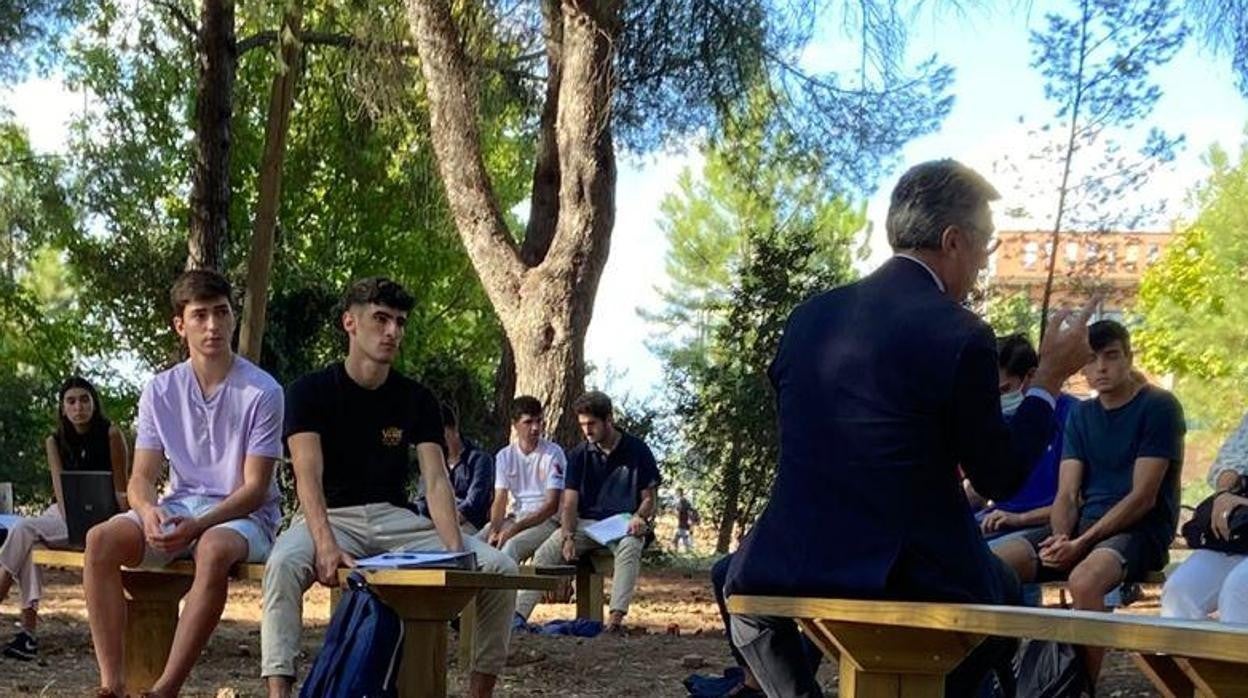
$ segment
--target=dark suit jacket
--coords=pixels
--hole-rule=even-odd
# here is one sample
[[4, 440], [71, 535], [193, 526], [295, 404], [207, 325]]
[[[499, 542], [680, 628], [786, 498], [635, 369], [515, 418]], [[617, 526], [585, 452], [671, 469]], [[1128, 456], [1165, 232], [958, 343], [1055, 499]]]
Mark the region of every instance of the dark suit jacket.
[[1051, 407], [1041, 397], [1027, 397], [1007, 427], [1000, 410], [995, 337], [984, 322], [940, 291], [929, 272], [912, 260], [894, 258], [864, 280], [811, 298], [793, 311], [769, 373], [778, 399], [780, 461], [769, 504], [736, 555], [727, 582], [728, 593], [865, 598], [1003, 602], [1005, 590], [961, 488], [957, 469], [960, 464], [980, 495], [1005, 500], [1019, 488], [1050, 440], [1054, 423]]

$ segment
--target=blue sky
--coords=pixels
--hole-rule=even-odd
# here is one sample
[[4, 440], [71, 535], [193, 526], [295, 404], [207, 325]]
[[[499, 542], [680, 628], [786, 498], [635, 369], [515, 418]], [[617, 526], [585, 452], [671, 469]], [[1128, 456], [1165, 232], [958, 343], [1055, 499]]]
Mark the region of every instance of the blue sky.
[[[1021, 163], [1036, 146], [1019, 119], [1036, 126], [1050, 119], [1056, 108], [1044, 99], [1043, 81], [1032, 67], [1028, 29], [1039, 26], [1045, 12], [1068, 7], [1072, 2], [1033, 2], [1030, 16], [1002, 11], [920, 16], [911, 27], [910, 56], [917, 59], [934, 53], [956, 69], [953, 110], [939, 131], [911, 142], [903, 151], [899, 170], [881, 175], [878, 189], [868, 202], [870, 257], [860, 265], [864, 271], [876, 266], [889, 255], [882, 230], [889, 190], [902, 168], [933, 158], [955, 157], [992, 178], [995, 163], [1007, 157]], [[623, 164], [617, 194], [620, 211], [586, 347], [586, 357], [612, 377], [608, 386], [644, 400], [661, 386], [661, 363], [644, 346], [653, 329], [636, 312], [637, 307], [653, 307], [660, 301], [654, 287], [663, 285], [666, 242], [655, 221], [662, 196], [671, 190], [679, 169], [696, 161], [696, 156], [683, 155]], [[1165, 94], [1147, 123], [1187, 135], [1187, 144], [1172, 167], [1156, 174], [1139, 196], [1121, 203], [1128, 208], [1142, 200], [1169, 200], [1171, 217], [1191, 216], [1184, 203], [1190, 190], [1206, 173], [1201, 158], [1214, 142], [1237, 153], [1248, 118], [1248, 103], [1236, 91], [1228, 57], [1214, 55], [1191, 40], [1173, 61], [1155, 74]], [[1023, 202], [1034, 212], [1049, 212], [1056, 204], [1052, 173], [1043, 168], [1028, 167], [1024, 191], [1005, 192], [1007, 182], [997, 182], [1005, 198], [1000, 208]], [[844, 39], [831, 21], [830, 26], [808, 50], [803, 60], [811, 67], [834, 68], [844, 60]], [[996, 226], [1000, 229], [1052, 225], [1047, 217], [1021, 221], [1007, 220], [998, 212]], [[1170, 219], [1153, 222], [1152, 228], [1170, 228]]]
[[[1044, 100], [1042, 79], [1028, 64], [1032, 55], [1027, 30], [1040, 25], [1044, 12], [1073, 3], [1035, 1], [1029, 15], [1001, 10], [919, 15], [912, 24], [910, 54], [914, 60], [934, 53], [956, 68], [953, 111], [938, 132], [913, 141], [902, 152], [901, 167], [937, 157], [956, 157], [992, 178], [994, 163], [1008, 157], [1020, 162], [1036, 147], [1018, 121], [1039, 125], [1052, 115], [1055, 107]], [[640, 400], [653, 395], [661, 380], [661, 366], [645, 347], [652, 330], [638, 315], [637, 308], [658, 305], [657, 287], [663, 285], [666, 243], [657, 223], [660, 201], [673, 187], [682, 168], [699, 164], [696, 152], [622, 160], [618, 180], [616, 227], [586, 346], [586, 358], [598, 368], [598, 381]], [[1248, 103], [1236, 92], [1227, 57], [1212, 55], [1194, 40], [1156, 76], [1166, 93], [1149, 123], [1187, 135], [1188, 143], [1172, 169], [1158, 174], [1137, 199], [1122, 202], [1128, 208], [1141, 199], [1170, 200], [1172, 214], [1183, 217], [1186, 194], [1204, 175], [1201, 157], [1214, 142], [1237, 153], [1248, 118]], [[1, 96], [0, 100], [28, 128], [35, 148], [47, 152], [63, 151], [66, 119], [84, 106], [82, 96], [68, 93], [54, 80], [32, 80]], [[842, 36], [834, 17], [802, 58], [812, 68], [836, 68], [852, 56], [853, 40]], [[899, 172], [881, 173], [878, 190], [868, 201], [868, 216], [874, 228], [865, 232], [873, 254], [861, 265], [866, 271], [888, 256], [881, 229], [888, 191]], [[1054, 194], [1050, 174], [1039, 168], [1027, 170], [1027, 188], [1016, 194], [1007, 193], [1006, 206], [1023, 201], [1034, 211], [1050, 211]], [[998, 228], [1047, 224], [1046, 220], [1010, 221], [998, 216]], [[1156, 226], [1169, 227], [1169, 221], [1157, 221]]]

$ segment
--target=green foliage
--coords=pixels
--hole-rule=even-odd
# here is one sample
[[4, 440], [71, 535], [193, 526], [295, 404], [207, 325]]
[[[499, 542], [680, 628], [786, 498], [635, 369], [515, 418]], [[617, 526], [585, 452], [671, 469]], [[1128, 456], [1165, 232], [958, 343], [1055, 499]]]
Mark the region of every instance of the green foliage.
[[653, 348], [665, 359], [669, 399], [673, 406], [675, 454], [686, 479], [694, 481], [704, 511], [720, 522], [721, 540], [738, 524], [748, 524], [764, 505], [773, 478], [778, 450], [774, 398], [765, 370], [774, 355], [789, 312], [807, 296], [853, 279], [851, 261], [855, 234], [865, 226], [865, 213], [828, 187], [818, 168], [804, 169], [784, 155], [789, 142], [783, 131], [768, 131], [765, 116], [754, 111], [753, 127], [737, 130], [704, 150], [705, 166], [698, 177], [684, 172], [677, 192], [663, 201], [664, 223], [671, 247], [667, 264], [671, 286], [666, 290], [664, 310], [650, 317], [665, 333]]
[[998, 338], [1016, 334], [1023, 334], [1037, 346], [1040, 321], [1040, 311], [1025, 292], [1017, 292], [1009, 295], [995, 294], [988, 299], [985, 311], [985, 318]]
[[1236, 164], [1222, 149], [1211, 149], [1207, 160], [1213, 172], [1196, 194], [1201, 211], [1193, 224], [1183, 231], [1159, 261], [1145, 272], [1136, 309], [1141, 324], [1132, 334], [1140, 360], [1150, 371], [1176, 374], [1176, 388], [1192, 421], [1221, 430], [1236, 425], [1248, 403], [1248, 297], [1243, 290], [1248, 277], [1248, 242], [1243, 231], [1248, 228], [1248, 146], [1242, 148]]

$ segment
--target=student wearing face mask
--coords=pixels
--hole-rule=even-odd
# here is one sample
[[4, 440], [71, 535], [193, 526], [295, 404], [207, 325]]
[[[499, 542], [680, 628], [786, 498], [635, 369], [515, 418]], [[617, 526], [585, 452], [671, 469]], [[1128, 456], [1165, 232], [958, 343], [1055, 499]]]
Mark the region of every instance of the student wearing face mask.
[[[1025, 530], [1045, 525], [1049, 519], [1050, 509], [1057, 491], [1058, 477], [1064, 427], [1069, 410], [1078, 400], [1064, 393], [1057, 395], [1053, 418], [1057, 426], [1051, 442], [1036, 464], [1022, 488], [1010, 499], [999, 502], [990, 502], [975, 515], [986, 538], [993, 541], [1019, 534]], [[1002, 413], [1007, 420], [1011, 419], [1021, 404], [1039, 363], [1036, 351], [1024, 335], [1016, 334], [998, 339], [998, 366]]]

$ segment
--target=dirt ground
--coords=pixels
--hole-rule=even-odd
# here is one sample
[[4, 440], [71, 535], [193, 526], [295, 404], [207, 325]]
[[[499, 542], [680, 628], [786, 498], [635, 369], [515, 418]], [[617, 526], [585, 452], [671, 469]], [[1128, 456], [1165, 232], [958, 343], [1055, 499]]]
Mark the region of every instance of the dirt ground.
[[[512, 644], [512, 664], [501, 683], [498, 695], [519, 697], [556, 696], [571, 698], [606, 696], [685, 696], [680, 680], [694, 671], [717, 675], [731, 662], [705, 573], [675, 569], [646, 569], [629, 619], [635, 634], [584, 639], [517, 634]], [[49, 572], [40, 630], [40, 660], [28, 663], [0, 658], [0, 696], [92, 696], [98, 677], [93, 659], [79, 577], [71, 572]], [[235, 583], [222, 623], [192, 675], [183, 696], [261, 696], [264, 691], [258, 677], [260, 588], [255, 583]], [[1124, 655], [1112, 654], [1100, 687], [1102, 697], [1155, 695]], [[328, 617], [328, 593], [317, 587], [308, 593], [305, 615], [304, 653], [312, 658], [321, 642]], [[539, 605], [533, 621], [573, 617], [574, 605]], [[1130, 612], [1156, 613], [1156, 589], [1149, 589], [1150, 596], [1133, 607]], [[454, 640], [451, 641], [452, 695], [460, 695]], [[825, 664], [821, 677], [831, 696], [835, 694], [835, 669]], [[11, 601], [0, 607], [0, 615], [11, 629], [17, 608]], [[674, 624], [680, 635], [666, 634]]]

